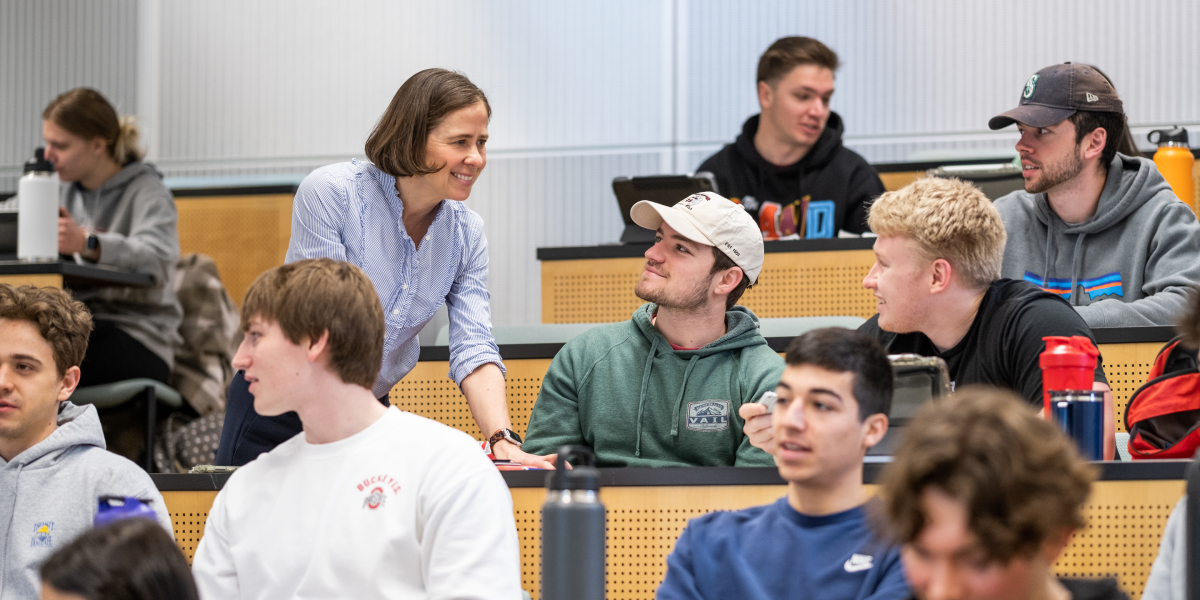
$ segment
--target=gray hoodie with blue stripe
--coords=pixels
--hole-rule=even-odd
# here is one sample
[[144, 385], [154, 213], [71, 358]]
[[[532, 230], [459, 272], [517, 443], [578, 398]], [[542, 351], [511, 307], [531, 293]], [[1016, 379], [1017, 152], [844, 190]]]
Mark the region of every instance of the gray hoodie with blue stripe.
[[1028, 281], [1069, 301], [1091, 328], [1173, 325], [1186, 309], [1187, 289], [1200, 283], [1200, 224], [1191, 208], [1179, 200], [1150, 159], [1117, 154], [1110, 165], [1095, 215], [1080, 224], [1067, 224], [1052, 211], [1045, 195], [1016, 191], [995, 201], [1008, 235], [1001, 277]]
[[9, 461], [0, 458], [0, 600], [37, 599], [42, 591], [37, 570], [49, 556], [92, 527], [100, 496], [136, 497], [147, 501], [157, 515], [159, 523], [170, 533], [174, 530], [161, 495], [147, 473], [128, 459], [106, 451], [102, 428], [94, 406], [77, 406], [67, 401], [60, 406], [57, 427], [47, 438], [22, 452]]

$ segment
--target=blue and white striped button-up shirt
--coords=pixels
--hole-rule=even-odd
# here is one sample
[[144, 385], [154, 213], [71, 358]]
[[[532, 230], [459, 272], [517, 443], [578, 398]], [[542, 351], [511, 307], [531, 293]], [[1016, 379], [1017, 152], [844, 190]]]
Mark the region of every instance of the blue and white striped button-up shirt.
[[487, 289], [488, 253], [482, 218], [460, 202], [444, 199], [433, 222], [418, 248], [406, 231], [402, 219], [403, 207], [395, 188], [395, 179], [369, 163], [355, 160], [319, 168], [307, 176], [300, 185], [293, 204], [292, 229], [286, 262], [322, 257], [350, 262], [364, 270], [377, 291], [385, 314], [386, 328], [382, 369], [372, 391], [381, 398], [416, 365], [419, 354], [418, 333], [444, 301], [449, 310], [450, 376], [458, 384], [478, 367], [489, 362], [504, 368], [491, 332], [489, 293]]

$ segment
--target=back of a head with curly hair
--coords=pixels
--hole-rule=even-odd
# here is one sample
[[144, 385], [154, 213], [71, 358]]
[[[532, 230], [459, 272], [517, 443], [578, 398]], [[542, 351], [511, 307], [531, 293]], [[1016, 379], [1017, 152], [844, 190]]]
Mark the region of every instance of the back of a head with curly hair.
[[61, 289], [47, 287], [41, 288], [30, 286], [15, 287], [9, 284], [0, 284], [0, 319], [5, 319], [31, 322], [37, 327], [41, 336], [50, 344], [59, 377], [65, 375], [67, 369], [80, 365], [86, 352], [90, 335], [93, 329], [92, 317], [86, 306]]
[[928, 404], [914, 419], [893, 461], [884, 471], [882, 487], [884, 527], [894, 540], [905, 545], [916, 540], [929, 520], [923, 509], [922, 496], [928, 490], [937, 490], [961, 502], [967, 515], [967, 527], [990, 560], [1005, 563], [1017, 556], [1029, 556], [1067, 530], [1076, 530], [1086, 525], [1082, 511], [1096, 473], [1081, 457], [1072, 442], [1049, 422], [1038, 417], [1021, 399], [1011, 392], [983, 387], [966, 387], [947, 400]]
[[926, 177], [919, 179], [899, 190], [885, 193], [874, 202], [869, 210], [868, 225], [873, 232], [881, 236], [898, 236], [913, 241], [929, 262], [941, 258], [950, 263], [962, 284], [972, 289], [983, 289], [1000, 277], [1006, 234], [999, 212], [985, 195], [971, 183], [959, 180]]

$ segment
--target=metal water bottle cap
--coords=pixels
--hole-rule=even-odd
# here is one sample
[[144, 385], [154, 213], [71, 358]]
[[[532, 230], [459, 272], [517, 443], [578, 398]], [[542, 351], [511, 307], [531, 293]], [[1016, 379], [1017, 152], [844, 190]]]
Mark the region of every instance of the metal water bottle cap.
[[[566, 445], [559, 448], [555, 470], [547, 474], [546, 485], [549, 490], [587, 490], [598, 491], [600, 487], [599, 480], [600, 472], [594, 465], [594, 452], [589, 448], [582, 446], [572, 446]], [[568, 458], [575, 458], [572, 462], [573, 469], [567, 470], [566, 465]]]
[[[1147, 136], [1148, 141], [1157, 145], [1162, 146], [1166, 145], [1188, 147], [1189, 143], [1187, 129], [1176, 126], [1171, 129], [1155, 130], [1149, 132]], [[1157, 139], [1154, 137], [1157, 133]]]
[[27, 173], [32, 172], [39, 172], [54, 173], [55, 169], [52, 163], [45, 159], [43, 146], [35, 149], [35, 155], [24, 164], [23, 172]]

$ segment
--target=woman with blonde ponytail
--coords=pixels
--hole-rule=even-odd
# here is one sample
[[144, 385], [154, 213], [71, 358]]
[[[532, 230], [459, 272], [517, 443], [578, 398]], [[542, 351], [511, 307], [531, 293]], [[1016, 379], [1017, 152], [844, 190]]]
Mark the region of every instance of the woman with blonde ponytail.
[[[177, 215], [172, 195], [163, 183], [161, 174], [142, 160], [138, 131], [133, 117], [119, 117], [115, 109], [98, 91], [87, 88], [75, 88], [56, 97], [43, 111], [43, 136], [46, 142], [46, 158], [54, 164], [60, 180], [59, 252], [92, 263], [153, 276], [155, 284], [148, 288], [99, 288], [74, 290], [74, 295], [93, 311], [95, 326], [81, 370], [81, 387], [135, 378], [147, 378], [167, 382], [172, 366], [182, 312], [171, 284], [179, 254]], [[141, 444], [121, 449], [114, 438], [108, 440], [109, 448], [136, 460]]]

